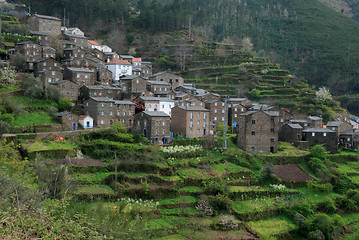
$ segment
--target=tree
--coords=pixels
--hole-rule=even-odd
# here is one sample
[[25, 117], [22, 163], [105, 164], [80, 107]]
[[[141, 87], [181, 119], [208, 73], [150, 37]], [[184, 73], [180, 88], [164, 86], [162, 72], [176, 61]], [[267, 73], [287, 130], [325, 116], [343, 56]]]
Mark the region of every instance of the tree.
[[8, 131], [10, 126], [9, 125], [7, 122], [0, 120], [0, 139], [2, 135]]
[[26, 78], [26, 80], [23, 84], [24, 91], [25, 89], [24, 95], [30, 97], [32, 102], [33, 98], [41, 98], [43, 95], [44, 91], [43, 86], [40, 79], [35, 77], [31, 75], [30, 76]]
[[246, 37], [242, 39], [242, 43], [243, 51], [247, 52], [251, 52], [253, 49], [253, 44], [250, 38], [248, 37]]
[[64, 111], [69, 110], [72, 106], [73, 103], [72, 102], [69, 98], [61, 98], [58, 103], [58, 108], [60, 111]]
[[325, 87], [321, 87], [316, 93], [316, 99], [321, 102], [325, 102], [333, 100], [332, 99], [332, 97], [330, 93], [329, 89], [328, 89]]
[[18, 71], [23, 72], [26, 70], [26, 60], [27, 60], [25, 55], [23, 55], [18, 52], [16, 54], [11, 56], [10, 59], [10, 64], [14, 66]]

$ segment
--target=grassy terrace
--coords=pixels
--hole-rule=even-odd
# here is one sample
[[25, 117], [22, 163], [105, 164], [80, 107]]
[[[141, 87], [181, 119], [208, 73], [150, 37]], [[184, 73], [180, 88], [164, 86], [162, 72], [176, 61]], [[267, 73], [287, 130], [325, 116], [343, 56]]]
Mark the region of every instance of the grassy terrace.
[[297, 226], [291, 222], [288, 218], [283, 217], [279, 217], [274, 219], [273, 218], [256, 221], [249, 222], [248, 225], [249, 227], [259, 234], [260, 237], [264, 239], [276, 239], [275, 236], [282, 233], [288, 232], [297, 228]]
[[73, 149], [77, 147], [77, 145], [70, 141], [59, 142], [53, 141], [46, 142], [44, 141], [35, 141], [34, 143], [23, 141], [22, 140], [22, 145], [24, 149], [26, 149], [29, 153], [34, 152], [50, 150], [69, 150]]

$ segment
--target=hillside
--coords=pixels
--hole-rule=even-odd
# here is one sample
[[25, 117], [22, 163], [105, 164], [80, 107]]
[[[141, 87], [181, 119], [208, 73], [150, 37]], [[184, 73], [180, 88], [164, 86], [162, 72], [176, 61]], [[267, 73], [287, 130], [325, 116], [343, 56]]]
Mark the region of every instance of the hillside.
[[[244, 38], [249, 37], [256, 51], [268, 56], [273, 63], [279, 63], [297, 75], [305, 78], [312, 84], [330, 86], [335, 93], [359, 92], [356, 68], [358, 61], [359, 51], [356, 45], [359, 39], [359, 23], [334, 10], [317, 0], [306, 1], [302, 0], [294, 1], [278, 0], [266, 1], [262, 0], [250, 1], [202, 1], [198, 0], [174, 1], [157, 1], [153, 2], [145, 0], [136, 2], [122, 1], [89, 1], [85, 4], [77, 0], [69, 2], [63, 1], [50, 1], [31, 0], [33, 11], [62, 17], [66, 8], [70, 25], [78, 25], [87, 30], [91, 38], [100, 38], [105, 39], [108, 33], [116, 41], [109, 41], [114, 49], [118, 49], [120, 45], [122, 49], [131, 48], [134, 33], [141, 32], [139, 38], [143, 39], [142, 44], [147, 47], [150, 39], [160, 39], [162, 33], [167, 33], [178, 30], [187, 29], [191, 38], [200, 37], [205, 40], [211, 40], [241, 43]], [[354, 10], [355, 2], [345, 1]], [[161, 42], [157, 42], [157, 47], [162, 48]], [[115, 38], [119, 32], [123, 36]], [[167, 14], [157, 14], [162, 12]]]

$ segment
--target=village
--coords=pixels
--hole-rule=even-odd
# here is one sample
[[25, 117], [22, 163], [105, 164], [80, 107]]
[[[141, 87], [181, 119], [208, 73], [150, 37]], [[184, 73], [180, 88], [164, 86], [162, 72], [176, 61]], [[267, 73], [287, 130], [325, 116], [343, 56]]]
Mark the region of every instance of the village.
[[[183, 78], [168, 71], [154, 73], [152, 63], [145, 61], [141, 58], [114, 52], [109, 46], [101, 45], [85, 36], [84, 32], [76, 27], [69, 28], [62, 26], [62, 20], [56, 17], [33, 14], [27, 20], [32, 36], [37, 37], [38, 41], [21, 42], [13, 46], [7, 46], [7, 51], [1, 53], [3, 59], [9, 59], [11, 55], [19, 53], [27, 57], [25, 71], [41, 79], [44, 85], [51, 85], [57, 87], [62, 96], [71, 99], [73, 106], [82, 109], [82, 114], [77, 114], [70, 111], [57, 113], [57, 117], [62, 126], [62, 131], [75, 131], [79, 129], [107, 128], [118, 122], [133, 132], [141, 134], [152, 142], [158, 144], [169, 144], [177, 137], [192, 138], [209, 138], [216, 134], [219, 126], [237, 134], [237, 145], [243, 150], [256, 153], [275, 153], [278, 149], [278, 141], [286, 141], [302, 149], [306, 149], [315, 145], [323, 145], [328, 152], [336, 152], [339, 146], [346, 149], [357, 149], [359, 142], [359, 132], [356, 121], [345, 117], [323, 124], [322, 117], [293, 113], [286, 109], [266, 104], [254, 103], [246, 97], [229, 98], [201, 89], [196, 88], [195, 84], [186, 84]], [[56, 49], [49, 46], [49, 42], [60, 37], [63, 48], [63, 54], [58, 62]]]

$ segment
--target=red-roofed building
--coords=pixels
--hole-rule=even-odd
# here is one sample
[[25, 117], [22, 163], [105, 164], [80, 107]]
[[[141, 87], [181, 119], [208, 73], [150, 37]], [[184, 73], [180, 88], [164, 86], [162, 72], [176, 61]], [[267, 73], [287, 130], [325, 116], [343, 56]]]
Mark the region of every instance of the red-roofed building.
[[131, 63], [125, 60], [113, 60], [115, 61], [111, 61], [106, 64], [107, 69], [111, 71], [112, 73], [112, 80], [117, 81], [119, 81], [120, 77], [124, 75], [132, 75], [132, 67]]
[[142, 59], [140, 58], [133, 58], [132, 63], [134, 68], [135, 67], [140, 66], [142, 62]]
[[93, 118], [87, 115], [80, 115], [79, 118], [79, 123], [84, 129], [93, 128]]

